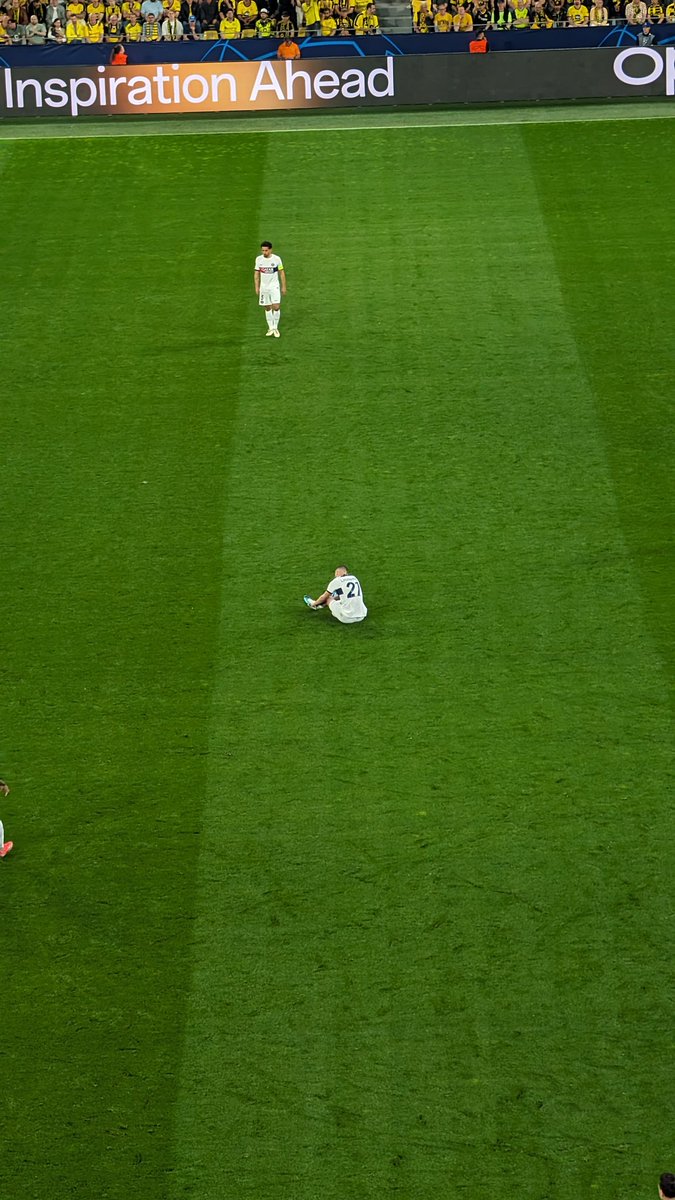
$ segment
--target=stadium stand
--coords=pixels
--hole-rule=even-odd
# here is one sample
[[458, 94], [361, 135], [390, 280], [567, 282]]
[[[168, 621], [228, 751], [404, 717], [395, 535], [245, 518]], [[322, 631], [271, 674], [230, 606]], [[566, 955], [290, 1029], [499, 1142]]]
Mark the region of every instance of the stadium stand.
[[675, 23], [675, 1], [615, 0], [464, 0], [376, 0], [267, 0], [267, 4], [254, 0], [154, 0], [52, 0], [5, 0], [0, 6], [0, 46], [108, 42], [224, 40], [240, 38], [279, 39], [308, 34], [332, 38], [363, 37], [378, 33], [453, 34], [495, 30], [520, 31], [592, 27], [622, 24], [643, 37], [643, 26], [650, 25], [652, 39], [658, 41], [659, 25]]

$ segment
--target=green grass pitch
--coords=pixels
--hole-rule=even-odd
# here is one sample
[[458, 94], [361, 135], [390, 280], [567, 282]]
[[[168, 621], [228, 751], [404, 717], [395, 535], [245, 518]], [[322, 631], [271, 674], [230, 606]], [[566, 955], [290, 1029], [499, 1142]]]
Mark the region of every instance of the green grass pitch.
[[[2, 716], [0, 772], [13, 786], [0, 811], [16, 851], [0, 864], [2, 1200], [450, 1200], [488, 1195], [510, 1200], [653, 1196], [659, 1171], [674, 1170], [673, 815], [668, 786], [672, 649], [668, 586], [668, 433], [674, 381], [675, 226], [672, 122], [619, 123], [18, 142], [0, 146], [5, 239], [2, 267]], [[302, 607], [344, 560], [360, 576], [371, 615], [361, 627], [345, 628]], [[252, 260], [264, 236], [284, 255], [289, 285], [278, 342], [268, 338], [252, 292]]]

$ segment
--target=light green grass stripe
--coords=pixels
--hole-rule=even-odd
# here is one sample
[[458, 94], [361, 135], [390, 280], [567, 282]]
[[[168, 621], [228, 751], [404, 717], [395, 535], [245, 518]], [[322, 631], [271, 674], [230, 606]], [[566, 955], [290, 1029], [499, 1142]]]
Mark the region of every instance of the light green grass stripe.
[[159, 121], [154, 119], [129, 121], [117, 117], [106, 122], [88, 121], [68, 125], [44, 123], [0, 125], [0, 140], [94, 138], [102, 137], [177, 136], [201, 134], [220, 135], [239, 133], [288, 133], [327, 132], [333, 130], [360, 132], [368, 130], [400, 130], [473, 126], [606, 121], [615, 122], [672, 118], [675, 114], [675, 106], [667, 100], [637, 101], [581, 105], [535, 106], [515, 109], [508, 107], [411, 113], [390, 111], [345, 114], [326, 112], [317, 115], [240, 117], [226, 117], [221, 120], [196, 118]]
[[[516, 131], [501, 141], [489, 200], [495, 212], [526, 211], [532, 241], [525, 255], [514, 242], [463, 256], [463, 311], [481, 312], [485, 341], [503, 336], [505, 305], [517, 324], [523, 403], [511, 416], [509, 445], [498, 437], [506, 377], [500, 356], [485, 361], [482, 377], [448, 374], [448, 392], [419, 409], [395, 460], [376, 428], [401, 425], [435, 345], [434, 322], [449, 293], [437, 274], [437, 237], [422, 242], [418, 261], [393, 271], [370, 308], [358, 309], [356, 298], [371, 286], [372, 229], [379, 230], [379, 252], [404, 251], [410, 213], [384, 196], [369, 207], [370, 224], [349, 231], [357, 274], [350, 281], [336, 267], [327, 293], [313, 264], [318, 245], [333, 263], [345, 229], [334, 233], [336, 173], [345, 211], [358, 211], [363, 184], [387, 169], [414, 196], [413, 153], [446, 155], [450, 143], [440, 131], [408, 148], [353, 142], [348, 174], [342, 171], [339, 146], [306, 149], [314, 164], [271, 163], [261, 204], [261, 229], [280, 239], [294, 293], [284, 312], [281, 343], [266, 343], [261, 315], [252, 306], [244, 333], [246, 360], [223, 546], [224, 599], [214, 697], [204, 842], [200, 864], [195, 965], [178, 1112], [176, 1196], [205, 1200], [364, 1200], [396, 1193], [410, 1198], [454, 1195], [447, 1180], [495, 1176], [502, 1200], [534, 1200], [545, 1193], [574, 1200], [611, 1178], [621, 1193], [659, 1122], [658, 1087], [643, 1095], [640, 1112], [622, 1106], [611, 1064], [621, 1060], [630, 1081], [655, 1067], [641, 1062], [640, 1030], [619, 1022], [623, 968], [616, 926], [594, 927], [595, 875], [580, 876], [575, 913], [567, 912], [580, 844], [601, 855], [604, 828], [624, 805], [621, 837], [636, 822], [642, 746], [660, 755], [662, 680], [642, 623], [640, 599], [622, 539], [592, 397], [567, 320], [528, 161]], [[484, 971], [463, 1029], [436, 1041], [427, 988], [443, 993], [444, 978], [399, 949], [419, 937], [436, 911], [439, 866], [416, 873], [417, 840], [435, 815], [415, 810], [448, 753], [466, 789], [452, 856], [466, 874], [473, 972]], [[363, 561], [372, 616], [360, 642], [339, 643], [340, 631], [297, 609], [303, 586], [322, 585], [336, 546]], [[600, 989], [581, 990], [578, 1013], [560, 1007], [567, 963], [544, 957], [555, 931], [564, 939], [568, 918], [591, 934], [578, 965]], [[535, 629], [513, 629], [504, 552], [527, 564], [514, 601], [526, 607], [531, 574], [549, 576], [555, 602]], [[472, 812], [500, 793], [519, 801], [486, 881], [484, 858], [471, 844]], [[484, 986], [493, 971], [494, 922], [551, 970], [512, 987], [513, 963], [499, 960], [497, 990]], [[485, 182], [485, 145], [478, 133], [470, 153], [458, 158], [452, 198], [457, 211], [475, 211]], [[513, 1110], [507, 1089], [534, 1053], [543, 1114]], [[548, 758], [526, 765], [531, 733], [509, 723], [513, 703], [550, 726]], [[449, 728], [442, 695], [451, 660], [454, 686], [465, 689], [464, 726]], [[426, 559], [425, 529], [446, 520], [451, 550], [446, 564]], [[546, 824], [538, 862], [517, 860], [522, 825]], [[301, 214], [311, 183], [313, 247], [291, 233], [286, 214]], [[587, 723], [602, 733], [597, 781], [584, 778]], [[590, 708], [582, 712], [566, 662], [570, 653], [591, 682]], [[475, 421], [483, 422], [482, 470], [474, 476], [460, 449], [476, 435]], [[502, 485], [528, 509], [517, 532], [503, 538], [513, 512], [500, 509]], [[552, 316], [547, 378], [542, 384], [537, 339], [543, 310]], [[329, 356], [339, 334], [341, 352], [320, 371], [296, 368], [307, 347]], [[462, 587], [485, 590], [463, 629], [455, 623]], [[609, 702], [634, 682], [642, 697], [627, 734], [625, 708]], [[560, 673], [538, 680], [538, 655], [559, 646]], [[416, 551], [413, 579], [392, 585], [392, 562]], [[313, 957], [323, 938], [339, 969], [316, 975]], [[600, 548], [611, 565], [589, 591], [588, 562]], [[316, 692], [314, 680], [335, 681], [348, 660], [349, 690]], [[363, 803], [346, 806], [331, 784], [343, 776]], [[575, 789], [593, 801], [596, 823], [586, 832]], [[289, 758], [296, 762], [293, 793], [275, 794]], [[426, 689], [404, 666], [428, 655]], [[629, 609], [631, 632], [617, 652], [614, 631]], [[409, 733], [391, 742], [401, 710], [409, 714]], [[549, 837], [556, 839], [556, 875], [547, 875]], [[417, 635], [433, 618], [436, 630], [431, 649]], [[556, 770], [565, 786], [540, 800]], [[507, 291], [493, 302], [497, 263]], [[500, 654], [510, 665], [501, 681], [492, 674]], [[265, 920], [279, 902], [281, 926]], [[564, 537], [565, 562], [550, 543]], [[513, 1019], [526, 1037], [512, 1043]], [[536, 420], [525, 401], [537, 393]], [[561, 512], [560, 477], [569, 480]], [[277, 372], [260, 366], [276, 354]], [[361, 722], [374, 707], [367, 737]], [[461, 1035], [472, 1050], [462, 1059]]]

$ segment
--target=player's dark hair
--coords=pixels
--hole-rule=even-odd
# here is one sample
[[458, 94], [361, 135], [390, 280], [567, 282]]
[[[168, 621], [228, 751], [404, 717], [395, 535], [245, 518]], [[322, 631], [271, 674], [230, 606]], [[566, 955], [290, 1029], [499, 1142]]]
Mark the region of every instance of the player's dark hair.
[[344, 564], [339, 564], [336, 570], [341, 570], [341, 569], [348, 573], [348, 567]]
[[261, 243], [261, 249], [266, 247], [272, 249], [272, 243], [269, 241], [264, 241], [262, 242]]
[[670, 1198], [675, 1198], [675, 1175], [671, 1173], [665, 1173], [661, 1175], [660, 1182], [660, 1188], [663, 1196]]

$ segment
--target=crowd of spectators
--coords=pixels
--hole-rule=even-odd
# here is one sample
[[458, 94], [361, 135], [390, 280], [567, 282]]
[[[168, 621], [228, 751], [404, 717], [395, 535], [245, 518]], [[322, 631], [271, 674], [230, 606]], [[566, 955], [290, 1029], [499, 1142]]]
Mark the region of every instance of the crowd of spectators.
[[[4, 0], [0, 4], [0, 45], [18, 44], [73, 43], [183, 41], [259, 37], [289, 39], [302, 32], [329, 37], [375, 34], [380, 30], [375, 3], [368, 0], [267, 0], [267, 8], [255, 0], [50, 0]], [[635, 27], [641, 45], [655, 40], [651, 27], [675, 22], [675, 0], [530, 0], [411, 0], [413, 30], [417, 33], [484, 32], [490, 30], [546, 29], [554, 27], [604, 26], [617, 21]]]
[[320, 34], [324, 36], [356, 36], [378, 33], [379, 21], [375, 3], [370, 0], [267, 0], [267, 8], [260, 5], [258, 0], [51, 0], [5, 0], [0, 6], [0, 45], [25, 44], [31, 45], [110, 42], [116, 45], [137, 42], [212, 40], [253, 37], [290, 39], [298, 33]]
[[655, 39], [649, 27], [665, 23], [675, 23], [675, 0], [654, 0], [650, 4], [643, 0], [586, 0], [462, 0], [411, 0], [413, 29], [417, 33], [484, 32], [490, 30], [547, 29], [558, 27], [606, 26], [613, 22], [635, 26], [639, 43], [648, 44]]

